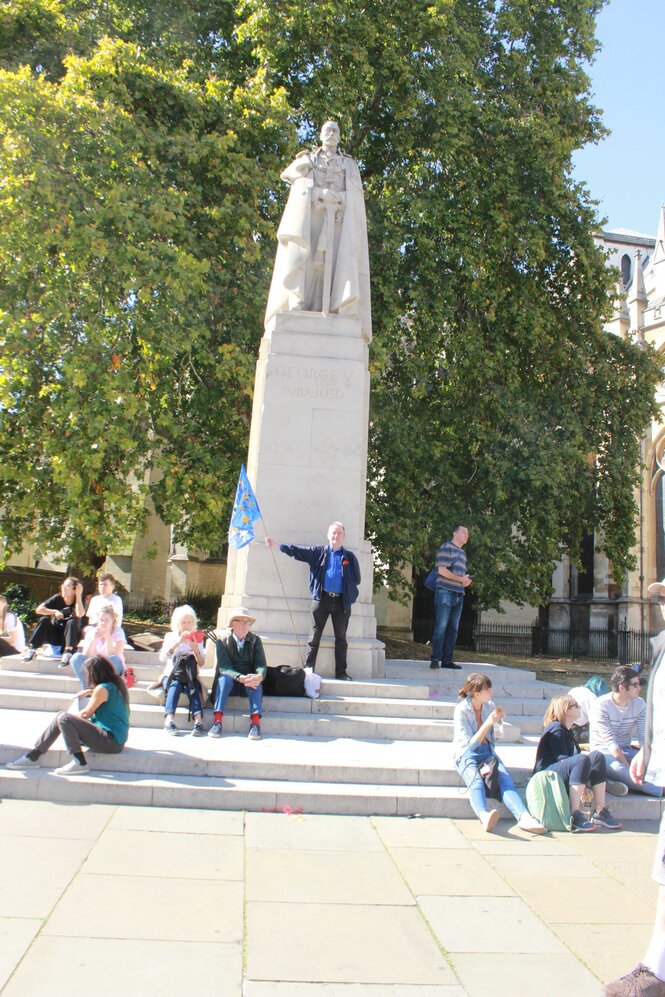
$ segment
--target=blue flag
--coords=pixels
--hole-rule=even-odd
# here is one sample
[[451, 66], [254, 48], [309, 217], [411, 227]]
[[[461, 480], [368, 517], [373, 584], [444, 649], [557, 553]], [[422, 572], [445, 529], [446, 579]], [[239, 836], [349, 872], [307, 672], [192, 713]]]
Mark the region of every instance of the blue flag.
[[253, 523], [261, 517], [257, 501], [246, 473], [245, 466], [242, 464], [228, 533], [229, 546], [235, 549], [239, 549], [250, 543], [254, 536]]

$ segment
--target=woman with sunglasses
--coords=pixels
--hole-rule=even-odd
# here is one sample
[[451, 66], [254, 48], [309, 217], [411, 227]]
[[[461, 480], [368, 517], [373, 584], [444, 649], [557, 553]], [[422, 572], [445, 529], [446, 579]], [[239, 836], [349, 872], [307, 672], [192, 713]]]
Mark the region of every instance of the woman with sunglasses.
[[641, 680], [631, 665], [616, 667], [611, 679], [612, 692], [598, 698], [591, 711], [590, 718], [590, 748], [601, 752], [605, 759], [608, 775], [618, 789], [617, 795], [625, 795], [629, 789], [660, 798], [663, 794], [663, 788], [647, 781], [638, 783], [630, 776], [630, 763], [645, 741], [646, 701], [640, 696]]
[[[619, 830], [623, 825], [613, 816], [605, 805], [606, 791], [606, 765], [604, 756], [600, 751], [581, 752], [572, 733], [572, 727], [579, 712], [579, 704], [569, 695], [559, 695], [551, 700], [544, 717], [544, 730], [538, 745], [534, 773], [546, 770], [553, 770], [559, 774], [568, 792], [572, 817], [571, 830], [575, 832], [592, 832], [598, 826]], [[589, 821], [581, 811], [581, 800], [587, 785], [591, 789], [594, 800], [594, 813]]]

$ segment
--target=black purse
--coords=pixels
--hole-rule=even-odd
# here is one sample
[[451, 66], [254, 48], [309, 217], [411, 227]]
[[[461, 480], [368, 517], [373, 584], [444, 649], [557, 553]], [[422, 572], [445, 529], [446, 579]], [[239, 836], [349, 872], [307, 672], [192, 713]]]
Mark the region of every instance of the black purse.
[[491, 758], [480, 763], [478, 770], [485, 786], [486, 797], [502, 801], [501, 792], [499, 782], [499, 769], [498, 760], [494, 755]]

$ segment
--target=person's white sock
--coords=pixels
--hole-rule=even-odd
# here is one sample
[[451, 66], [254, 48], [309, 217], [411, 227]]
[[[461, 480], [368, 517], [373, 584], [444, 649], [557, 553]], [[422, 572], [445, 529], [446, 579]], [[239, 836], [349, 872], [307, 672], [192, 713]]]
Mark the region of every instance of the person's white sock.
[[665, 982], [665, 931], [657, 927], [654, 927], [650, 942], [645, 956], [642, 963], [649, 968], [658, 979]]

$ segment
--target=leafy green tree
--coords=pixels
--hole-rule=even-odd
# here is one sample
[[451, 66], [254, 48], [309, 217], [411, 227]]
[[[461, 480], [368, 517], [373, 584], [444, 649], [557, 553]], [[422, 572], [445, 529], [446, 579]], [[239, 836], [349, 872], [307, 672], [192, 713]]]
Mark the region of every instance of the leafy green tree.
[[653, 390], [661, 373], [650, 352], [602, 332], [615, 279], [591, 237], [598, 220], [587, 191], [571, 178], [571, 151], [603, 134], [597, 111], [590, 104], [584, 67], [595, 51], [594, 19], [602, 4], [593, 0], [527, 0], [363, 4], [333, 2], [311, 5], [245, 0], [246, 28], [273, 84], [285, 87], [300, 127], [311, 134], [323, 116], [337, 116], [347, 147], [361, 162], [369, 204], [374, 325], [367, 524], [392, 591], [400, 590], [403, 563], [426, 566], [457, 521], [468, 523], [477, 599], [487, 607], [507, 598], [541, 604], [549, 596], [553, 563], [567, 550], [576, 559], [584, 531], [599, 530], [619, 578], [631, 562], [635, 509], [633, 491], [639, 472], [639, 435], [656, 409]]
[[148, 490], [164, 519], [179, 523], [182, 538], [212, 548], [224, 534], [238, 466], [246, 449], [256, 340], [262, 309], [255, 283], [265, 280], [257, 247], [273, 227], [269, 165], [283, 153], [284, 103], [279, 94], [269, 94], [259, 77], [240, 88], [223, 79], [198, 80], [184, 67], [169, 69], [150, 64], [135, 44], [106, 39], [87, 56], [64, 57], [65, 75], [53, 83], [27, 67], [0, 75], [1, 167], [6, 180], [0, 191], [0, 298], [3, 356], [0, 385], [2, 493], [0, 527], [9, 552], [28, 540], [83, 567], [98, 565], [106, 552], [130, 539], [143, 524]]
[[11, 548], [28, 538], [91, 561], [140, 525], [146, 492], [187, 543], [205, 547], [222, 535], [247, 437], [253, 368], [274, 250], [274, 231], [284, 197], [277, 175], [299, 142], [313, 140], [324, 117], [338, 119], [346, 149], [361, 162], [368, 204], [374, 324], [367, 524], [389, 584], [398, 589], [403, 562], [425, 565], [456, 521], [468, 522], [477, 598], [487, 606], [504, 598], [542, 602], [548, 594], [552, 564], [567, 549], [575, 558], [583, 531], [600, 530], [618, 575], [630, 564], [639, 435], [652, 413], [659, 370], [650, 353], [601, 331], [614, 280], [591, 236], [598, 221], [587, 191], [571, 180], [572, 150], [603, 135], [598, 113], [589, 102], [585, 63], [594, 53], [594, 23], [603, 0], [370, 0], [200, 2], [11, 0], [3, 12], [0, 93], [5, 184], [0, 190], [0, 304], [6, 360], [0, 392], [2, 479], [0, 530]]

